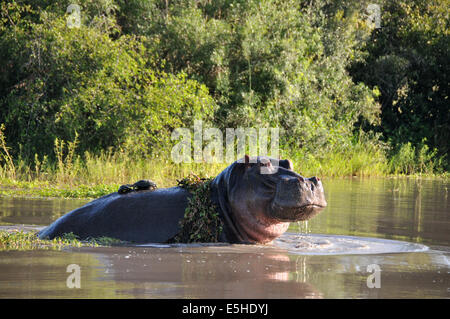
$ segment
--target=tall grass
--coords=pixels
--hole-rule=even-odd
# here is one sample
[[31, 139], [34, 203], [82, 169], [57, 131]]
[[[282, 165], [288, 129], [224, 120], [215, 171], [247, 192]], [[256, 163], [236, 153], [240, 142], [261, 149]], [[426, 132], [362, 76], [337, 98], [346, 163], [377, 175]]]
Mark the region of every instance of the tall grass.
[[389, 172], [389, 166], [384, 150], [380, 145], [374, 144], [370, 141], [361, 138], [356, 140], [352, 145], [347, 146], [345, 151], [330, 151], [316, 158], [307, 152], [297, 151], [290, 156], [294, 162], [296, 171], [308, 176], [317, 175], [315, 176], [337, 177], [358, 176], [362, 177], [377, 176], [386, 176]]
[[118, 153], [104, 152], [99, 155], [94, 155], [90, 153], [86, 152], [83, 157], [77, 156], [70, 160], [64, 157], [54, 163], [50, 162], [47, 158], [40, 160], [36, 155], [36, 160], [34, 164], [34, 168], [30, 165], [26, 165], [24, 161], [19, 160], [16, 170], [16, 175], [13, 177], [7, 165], [0, 166], [0, 177], [3, 181], [7, 179], [30, 182], [34, 181], [41, 182], [48, 182], [57, 185], [63, 185], [72, 186], [82, 184], [117, 184], [132, 183], [140, 179], [151, 179], [157, 182], [158, 186], [168, 186], [173, 185], [176, 181], [192, 172], [202, 176], [211, 176], [215, 175], [226, 167], [226, 164], [205, 164], [201, 163], [179, 164], [175, 164], [166, 159], [135, 159], [124, 153]]
[[9, 177], [15, 179], [16, 177], [16, 169], [12, 158], [9, 152], [9, 147], [7, 147], [6, 142], [6, 138], [4, 134], [5, 127], [3, 123], [0, 126], [0, 143], [1, 153], [0, 151], [1, 156], [6, 163], [5, 166]]
[[443, 173], [445, 165], [445, 156], [437, 156], [437, 149], [431, 150], [425, 143], [427, 139], [423, 139], [422, 142], [415, 146], [409, 142], [401, 145], [389, 160], [389, 171], [395, 174], [404, 174], [408, 175], [413, 174], [424, 174]]
[[[176, 164], [171, 161], [170, 157], [144, 158], [135, 158], [124, 152], [115, 152], [108, 150], [96, 155], [86, 152], [83, 156], [75, 155], [76, 141], [67, 143], [57, 139], [54, 148], [56, 160], [50, 161], [47, 156], [40, 158], [36, 154], [34, 164], [28, 165], [24, 160], [18, 159], [14, 168], [14, 177], [10, 172], [12, 165], [6, 164], [0, 167], [0, 178], [4, 181], [8, 179], [13, 180], [31, 182], [46, 182], [58, 186], [95, 185], [115, 185], [134, 182], [141, 179], [150, 179], [156, 182], [159, 187], [167, 187], [175, 185], [177, 180], [186, 176], [191, 173], [206, 177], [215, 176], [226, 167], [227, 163], [218, 164], [204, 163], [186, 163]], [[304, 151], [285, 155], [293, 161], [295, 170], [306, 176], [318, 175], [331, 177], [352, 176], [385, 176], [389, 171], [389, 166], [383, 153], [373, 148], [368, 149], [360, 143], [347, 152], [336, 152], [327, 154], [320, 158], [311, 156]]]
[[[169, 157], [145, 158], [135, 158], [125, 152], [108, 150], [96, 155], [86, 152], [82, 156], [76, 155], [77, 139], [72, 142], [67, 142], [56, 139], [54, 146], [55, 160], [49, 160], [48, 156], [41, 157], [35, 155], [33, 163], [29, 163], [21, 158], [13, 159], [8, 150], [5, 137], [0, 128], [0, 150], [2, 157], [0, 165], [0, 195], [9, 195], [5, 188], [14, 189], [14, 195], [29, 195], [67, 197], [97, 197], [117, 190], [118, 185], [132, 183], [141, 179], [151, 179], [160, 187], [170, 187], [176, 185], [177, 181], [191, 173], [204, 177], [215, 176], [229, 164], [191, 163], [174, 164]], [[391, 174], [413, 174], [418, 173], [431, 174], [443, 165], [435, 159], [435, 153], [430, 151], [424, 146], [416, 148], [408, 143], [404, 145], [388, 160], [384, 151], [375, 145], [358, 141], [345, 152], [330, 152], [319, 157], [315, 157], [305, 152], [297, 151], [285, 156], [293, 161], [295, 170], [305, 176], [333, 177], [356, 176], [385, 176]], [[443, 162], [443, 157], [438, 160]]]
[[[97, 197], [117, 190], [118, 185], [132, 183], [142, 179], [151, 179], [160, 187], [168, 187], [176, 185], [178, 179], [181, 179], [191, 173], [204, 177], [215, 176], [227, 166], [227, 164], [215, 164], [193, 163], [174, 164], [167, 158], [160, 157], [151, 159], [141, 158], [137, 159], [124, 152], [114, 152], [108, 150], [96, 155], [86, 152], [81, 156], [76, 154], [77, 139], [71, 142], [55, 139], [54, 148], [55, 160], [49, 160], [48, 156], [40, 157], [36, 154], [31, 164], [20, 158], [13, 160], [8, 151], [4, 135], [0, 135], [0, 147], [3, 158], [0, 167], [0, 186], [14, 189], [15, 195], [27, 195], [77, 197]], [[0, 193], [7, 196], [10, 192], [0, 189]]]

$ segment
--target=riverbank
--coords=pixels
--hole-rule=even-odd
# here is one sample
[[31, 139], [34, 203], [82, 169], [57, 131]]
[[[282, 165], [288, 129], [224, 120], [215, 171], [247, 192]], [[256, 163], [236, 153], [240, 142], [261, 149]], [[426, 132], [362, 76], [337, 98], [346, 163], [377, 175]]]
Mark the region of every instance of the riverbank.
[[[133, 183], [141, 179], [149, 179], [155, 182], [159, 188], [174, 187], [178, 180], [192, 173], [202, 177], [213, 177], [220, 173], [227, 165], [223, 164], [171, 164], [157, 161], [119, 162], [102, 162], [80, 165], [75, 165], [72, 171], [42, 171], [36, 174], [29, 167], [23, 168], [17, 173], [15, 178], [8, 176], [8, 171], [0, 169], [0, 197], [84, 198], [96, 198], [117, 191], [120, 185]], [[364, 178], [401, 178], [424, 179], [450, 179], [450, 174], [447, 172], [439, 174], [428, 173], [402, 174], [391, 174], [381, 169], [377, 170], [370, 170], [370, 162], [363, 163], [360, 159], [344, 162], [331, 159], [329, 163], [334, 163], [335, 165], [327, 165], [323, 163], [311, 161], [300, 162], [294, 161], [294, 170], [305, 176], [319, 176], [322, 180], [333, 179]], [[383, 168], [382, 164], [376, 162], [374, 167]], [[360, 165], [358, 170], [351, 170]]]

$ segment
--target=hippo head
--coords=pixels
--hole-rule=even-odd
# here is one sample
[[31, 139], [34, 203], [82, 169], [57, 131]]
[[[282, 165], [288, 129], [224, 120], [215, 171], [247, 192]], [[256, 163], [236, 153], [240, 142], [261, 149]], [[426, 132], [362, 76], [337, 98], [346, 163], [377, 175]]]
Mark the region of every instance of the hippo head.
[[256, 242], [261, 243], [268, 242], [279, 236], [287, 230], [289, 222], [307, 220], [316, 215], [327, 206], [321, 180], [315, 177], [306, 178], [294, 172], [292, 162], [288, 160], [278, 160], [266, 157], [246, 157], [229, 166], [215, 181], [221, 191], [221, 207], [226, 216], [226, 221], [234, 227], [238, 241]]

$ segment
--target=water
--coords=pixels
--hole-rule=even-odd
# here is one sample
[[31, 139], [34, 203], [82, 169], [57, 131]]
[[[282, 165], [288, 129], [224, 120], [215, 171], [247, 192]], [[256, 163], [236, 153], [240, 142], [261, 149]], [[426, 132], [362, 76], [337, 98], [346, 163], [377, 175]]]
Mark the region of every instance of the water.
[[[129, 247], [72, 248], [61, 251], [0, 251], [0, 298], [7, 298], [394, 298], [450, 298], [450, 200], [448, 196], [450, 182], [438, 180], [393, 179], [346, 180], [324, 180], [326, 194], [329, 205], [323, 212], [307, 223], [292, 223], [287, 233], [269, 245], [148, 245]], [[78, 200], [56, 200], [0, 198], [0, 224], [8, 227], [23, 224], [38, 228], [48, 224], [62, 214], [87, 202]], [[81, 270], [80, 289], [68, 289], [66, 283], [69, 275], [66, 271], [69, 264], [78, 264]], [[369, 288], [367, 284], [373, 265], [377, 265], [381, 271], [379, 288]]]
[[349, 236], [323, 235], [319, 234], [303, 235], [296, 233], [286, 233], [276, 240], [274, 244], [279, 247], [285, 248], [290, 254], [307, 255], [329, 255], [344, 254], [348, 255], [355, 254], [380, 254], [391, 253], [420, 252], [426, 251], [430, 248], [424, 245], [400, 241], [388, 240], [372, 238]]

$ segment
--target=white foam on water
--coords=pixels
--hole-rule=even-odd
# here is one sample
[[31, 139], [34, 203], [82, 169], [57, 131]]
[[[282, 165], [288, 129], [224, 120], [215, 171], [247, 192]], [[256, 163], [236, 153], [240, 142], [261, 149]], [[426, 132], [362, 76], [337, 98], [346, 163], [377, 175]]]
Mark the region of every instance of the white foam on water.
[[272, 242], [276, 246], [285, 249], [294, 254], [311, 255], [365, 254], [401, 253], [406, 252], [420, 252], [427, 251], [429, 248], [425, 245], [400, 241], [375, 238], [351, 236], [335, 235], [286, 233]]
[[143, 247], [160, 248], [167, 248], [174, 247], [168, 244], [151, 243], [145, 243], [147, 244], [143, 244], [133, 245], [134, 246], [139, 247]]

